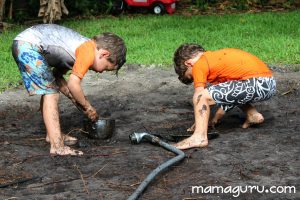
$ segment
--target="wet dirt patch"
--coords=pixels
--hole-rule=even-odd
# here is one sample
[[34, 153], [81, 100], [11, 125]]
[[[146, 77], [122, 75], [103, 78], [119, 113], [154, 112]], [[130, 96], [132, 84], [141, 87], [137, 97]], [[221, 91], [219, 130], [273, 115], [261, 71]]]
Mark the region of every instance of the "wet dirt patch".
[[[84, 155], [80, 157], [64, 156], [66, 157], [49, 156], [49, 145], [45, 140], [45, 129], [39, 110], [39, 96], [29, 97], [24, 89], [12, 90], [0, 94], [0, 152], [0, 199], [105, 199], [114, 200], [127, 199], [149, 173], [160, 164], [175, 156], [160, 147], [146, 143], [131, 145], [127, 136], [133, 132], [148, 132], [159, 135], [166, 140], [174, 143], [179, 136], [189, 134], [185, 131], [193, 124], [193, 107], [191, 103], [193, 88], [180, 83], [172, 69], [164, 70], [150, 67], [146, 68], [137, 66], [126, 66], [118, 78], [108, 73], [97, 75], [89, 73], [83, 84], [85, 93], [102, 116], [110, 116], [116, 120], [116, 131], [112, 139], [103, 141], [89, 138], [83, 129], [84, 116], [63, 96], [60, 100], [60, 113], [62, 131], [78, 138], [80, 142], [74, 147], [83, 151]], [[246, 116], [236, 108], [226, 115], [219, 126], [209, 132], [219, 133], [219, 137], [210, 141], [208, 148], [186, 150], [187, 158], [156, 178], [146, 190], [141, 199], [237, 199], [231, 194], [204, 194], [192, 192], [192, 186], [266, 186], [294, 186], [299, 190], [299, 160], [300, 100], [299, 96], [300, 80], [300, 72], [286, 72], [276, 71], [275, 75], [278, 86], [278, 91], [275, 97], [268, 101], [256, 104], [258, 109], [265, 116], [265, 122], [261, 125], [244, 130], [241, 125]], [[240, 194], [239, 199], [298, 199], [300, 191], [295, 194], [246, 193]]]

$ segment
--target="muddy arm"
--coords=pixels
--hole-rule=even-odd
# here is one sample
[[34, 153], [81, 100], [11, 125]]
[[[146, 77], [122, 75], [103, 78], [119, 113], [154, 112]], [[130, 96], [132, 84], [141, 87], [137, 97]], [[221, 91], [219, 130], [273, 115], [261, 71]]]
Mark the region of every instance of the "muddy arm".
[[61, 73], [56, 72], [55, 75], [56, 83], [59, 88], [59, 91], [65, 95], [65, 96], [71, 100], [73, 104], [77, 107], [78, 110], [83, 111], [82, 106], [79, 105], [73, 97], [67, 85], [67, 81], [66, 81]]
[[81, 79], [75, 75], [73, 74], [71, 74], [69, 79], [67, 85], [72, 96], [76, 102], [76, 103], [80, 108], [87, 116], [87, 117], [93, 121], [96, 121], [99, 117], [94, 107], [92, 106], [84, 95], [83, 91], [81, 87]]

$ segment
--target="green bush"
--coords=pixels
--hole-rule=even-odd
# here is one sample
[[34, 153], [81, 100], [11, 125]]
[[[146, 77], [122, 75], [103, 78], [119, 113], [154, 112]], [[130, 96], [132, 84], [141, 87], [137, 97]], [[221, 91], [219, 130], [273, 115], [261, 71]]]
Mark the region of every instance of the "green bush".
[[73, 16], [81, 15], [86, 16], [97, 15], [101, 14], [105, 14], [109, 13], [112, 7], [113, 3], [114, 0], [75, 0], [77, 1], [70, 0], [66, 0], [65, 3], [65, 4], [68, 9], [70, 13], [69, 15], [72, 17]]
[[197, 7], [201, 10], [206, 10], [209, 4], [209, 0], [195, 0], [195, 3]]
[[[11, 19], [15, 22], [19, 22], [21, 23], [27, 20], [32, 19], [36, 19], [38, 15], [39, 7], [40, 3], [39, 0], [31, 0], [27, 1], [19, 0], [14, 0], [13, 5], [13, 19]], [[9, 6], [9, 1], [7, 1], [6, 6], [6, 10], [8, 10]]]
[[238, 10], [244, 10], [248, 9], [248, 0], [232, 0], [233, 5], [233, 9], [234, 8]]
[[[69, 16], [67, 17], [82, 16], [88, 16], [104, 14], [110, 13], [111, 10], [113, 5], [114, 0], [65, 0], [64, 2], [69, 12]], [[12, 21], [22, 23], [27, 20], [36, 19], [38, 18], [38, 14], [40, 6], [40, 1], [38, 0], [30, 0], [26, 1], [22, 0], [14, 0], [13, 3], [13, 17]], [[10, 4], [9, 1], [7, 1], [5, 10], [6, 14], [9, 12], [9, 8]], [[7, 18], [7, 15], [4, 21], [11, 21], [11, 20]]]
[[266, 6], [270, 6], [284, 8], [284, 9], [297, 8], [297, 7], [300, 3], [300, 1], [298, 0], [283, 0], [285, 1], [279, 3], [278, 1], [274, 0], [229, 0], [225, 1], [221, 0], [192, 0], [192, 4], [193, 4], [201, 11], [205, 11], [209, 9], [210, 8], [215, 8], [221, 5], [227, 10], [233, 10], [231, 9], [238, 10], [249, 10], [250, 8], [254, 8], [258, 7], [265, 8]]

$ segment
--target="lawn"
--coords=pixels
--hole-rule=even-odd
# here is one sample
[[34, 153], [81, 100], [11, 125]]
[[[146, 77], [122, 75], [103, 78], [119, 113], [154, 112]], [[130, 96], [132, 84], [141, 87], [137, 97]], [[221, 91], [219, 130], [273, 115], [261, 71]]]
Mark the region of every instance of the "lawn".
[[[226, 47], [240, 48], [256, 55], [269, 64], [300, 64], [300, 10], [288, 12], [245, 14], [216, 15], [202, 16], [192, 16], [170, 15], [159, 16], [149, 15], [135, 15], [115, 17], [110, 16], [91, 19], [85, 19], [67, 20], [59, 23], [65, 26], [74, 29], [87, 37], [91, 37], [102, 32], [113, 32], [121, 36], [126, 42], [128, 49], [127, 64], [161, 64], [165, 66], [170, 66], [172, 62], [173, 53], [178, 46], [183, 43], [198, 43], [208, 50], [214, 50]], [[0, 58], [0, 91], [18, 84], [20, 79], [17, 68], [12, 58], [10, 48], [13, 38], [22, 30], [26, 28], [25, 26], [20, 26], [10, 30], [1, 33], [0, 42], [0, 49], [1, 53]]]

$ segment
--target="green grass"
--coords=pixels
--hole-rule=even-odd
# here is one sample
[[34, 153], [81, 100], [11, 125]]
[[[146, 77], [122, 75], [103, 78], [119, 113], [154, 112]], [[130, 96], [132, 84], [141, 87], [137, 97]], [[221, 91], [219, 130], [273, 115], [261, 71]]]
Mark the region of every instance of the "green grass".
[[[62, 25], [69, 27], [88, 37], [91, 37], [102, 32], [113, 32], [121, 36], [126, 42], [128, 49], [127, 63], [132, 64], [162, 64], [168, 66], [172, 64], [173, 53], [180, 44], [185, 43], [198, 43], [208, 50], [215, 50], [221, 48], [229, 47], [240, 48], [256, 55], [268, 64], [300, 64], [300, 10], [291, 12], [246, 14], [241, 14], [201, 16], [190, 16], [170, 15], [160, 16], [148, 15], [112, 17], [111, 16], [94, 19], [70, 20], [62, 22]], [[5, 89], [11, 85], [15, 85], [20, 78], [17, 68], [11, 55], [10, 47], [13, 39], [19, 31], [25, 29], [25, 27], [19, 27], [2, 33], [0, 39], [0, 89]]]

